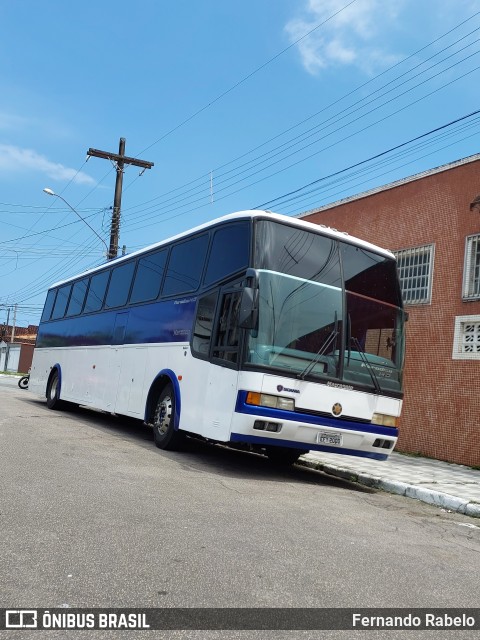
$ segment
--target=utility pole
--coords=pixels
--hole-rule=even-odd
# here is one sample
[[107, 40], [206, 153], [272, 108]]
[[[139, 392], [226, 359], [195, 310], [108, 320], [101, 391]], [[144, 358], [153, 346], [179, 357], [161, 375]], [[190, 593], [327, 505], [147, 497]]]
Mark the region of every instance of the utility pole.
[[153, 162], [144, 161], [136, 158], [125, 156], [125, 138], [120, 138], [118, 154], [112, 153], [91, 148], [87, 151], [87, 156], [93, 156], [112, 161], [115, 165], [116, 171], [116, 177], [114, 201], [111, 225], [110, 240], [110, 244], [107, 259], [110, 260], [117, 257], [118, 251], [121, 205], [124, 166], [129, 164], [141, 167], [145, 170], [154, 166]]
[[11, 338], [10, 342], [12, 343], [14, 342], [15, 332], [16, 320], [17, 308], [17, 304], [14, 305], [13, 323], [12, 327]]

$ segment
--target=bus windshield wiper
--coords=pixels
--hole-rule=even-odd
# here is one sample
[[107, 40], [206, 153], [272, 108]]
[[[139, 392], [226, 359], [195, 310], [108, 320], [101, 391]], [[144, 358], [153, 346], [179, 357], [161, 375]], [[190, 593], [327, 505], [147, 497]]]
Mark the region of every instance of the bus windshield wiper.
[[306, 375], [310, 373], [318, 362], [321, 356], [326, 352], [328, 348], [334, 341], [339, 333], [337, 329], [333, 329], [323, 344], [314, 356], [311, 361], [300, 374], [299, 373], [297, 378], [304, 379]]
[[368, 371], [373, 382], [376, 393], [381, 394], [381, 388], [374, 370], [366, 355], [365, 351], [360, 344], [357, 338], [352, 336], [351, 340], [357, 349], [358, 352]]

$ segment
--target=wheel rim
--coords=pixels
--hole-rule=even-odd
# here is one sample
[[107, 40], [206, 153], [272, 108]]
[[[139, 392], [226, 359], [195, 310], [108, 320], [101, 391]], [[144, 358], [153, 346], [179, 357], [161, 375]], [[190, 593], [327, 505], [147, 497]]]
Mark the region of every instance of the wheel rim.
[[55, 376], [52, 381], [51, 385], [50, 386], [50, 391], [49, 396], [50, 400], [54, 400], [56, 397], [58, 385], [58, 376]]
[[162, 437], [166, 435], [171, 425], [173, 404], [171, 396], [167, 395], [158, 402], [155, 413], [154, 420], [154, 426], [157, 433]]

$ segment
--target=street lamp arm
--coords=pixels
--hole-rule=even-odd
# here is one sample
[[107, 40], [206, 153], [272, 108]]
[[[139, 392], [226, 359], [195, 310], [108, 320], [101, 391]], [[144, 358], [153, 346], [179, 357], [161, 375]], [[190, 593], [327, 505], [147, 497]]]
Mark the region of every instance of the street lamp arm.
[[108, 256], [109, 250], [107, 245], [105, 241], [87, 221], [86, 219], [82, 217], [76, 209], [66, 200], [60, 195], [56, 193], [50, 188], [44, 188], [43, 191], [47, 194], [59, 198], [79, 217], [90, 229], [104, 245]]

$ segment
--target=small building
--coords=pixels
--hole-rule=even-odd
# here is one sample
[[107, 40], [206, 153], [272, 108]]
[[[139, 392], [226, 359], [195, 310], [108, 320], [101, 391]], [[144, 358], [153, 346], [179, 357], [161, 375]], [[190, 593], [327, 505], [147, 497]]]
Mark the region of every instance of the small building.
[[480, 269], [480, 153], [301, 214], [302, 219], [336, 228], [391, 250], [396, 254], [405, 305], [408, 312], [405, 381], [405, 398], [397, 450], [472, 466], [480, 466]]
[[27, 373], [31, 367], [33, 356], [34, 344], [17, 342], [7, 343], [0, 341], [0, 372], [19, 373]]
[[[27, 327], [14, 327], [2, 324], [0, 334], [0, 372], [27, 373], [31, 367], [38, 326], [36, 325], [30, 325]], [[14, 340], [12, 343], [12, 332], [14, 336]]]

